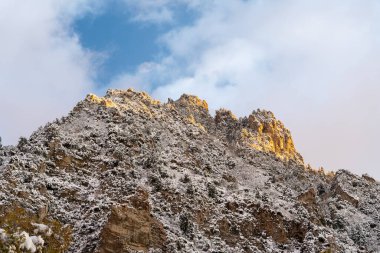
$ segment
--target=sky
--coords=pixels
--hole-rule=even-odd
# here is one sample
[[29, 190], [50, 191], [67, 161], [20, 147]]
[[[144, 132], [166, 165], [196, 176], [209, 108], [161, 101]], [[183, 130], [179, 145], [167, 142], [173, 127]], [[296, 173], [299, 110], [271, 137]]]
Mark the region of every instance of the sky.
[[103, 95], [108, 88], [133, 88], [149, 92], [152, 96], [163, 101], [170, 97], [175, 99], [184, 93], [195, 94], [208, 101], [211, 112], [221, 107], [229, 109], [238, 116], [247, 116], [256, 108], [270, 109], [291, 131], [297, 148], [307, 162], [316, 168], [322, 166], [328, 170], [347, 169], [359, 175], [366, 173], [380, 180], [380, 169], [377, 162], [380, 122], [380, 70], [380, 2], [373, 0], [147, 0], [1, 0], [0, 5], [0, 116], [0, 134], [4, 144], [15, 144], [20, 136], [28, 136], [41, 125], [67, 114], [88, 92]]

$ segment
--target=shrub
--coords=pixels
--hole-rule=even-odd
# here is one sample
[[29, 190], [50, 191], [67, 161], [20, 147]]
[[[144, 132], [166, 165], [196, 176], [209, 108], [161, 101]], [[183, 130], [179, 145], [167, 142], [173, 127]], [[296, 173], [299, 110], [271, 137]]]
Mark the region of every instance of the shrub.
[[36, 234], [36, 230], [35, 223], [42, 223], [51, 229], [52, 236], [43, 235], [43, 239], [45, 242], [41, 252], [48, 253], [62, 253], [67, 251], [71, 241], [71, 228], [67, 226], [63, 226], [59, 221], [45, 218], [41, 221], [37, 216], [30, 213], [18, 206], [13, 206], [6, 209], [3, 207], [0, 208], [0, 227], [8, 236], [7, 242], [0, 242], [0, 252], [7, 252], [13, 248], [16, 253], [22, 252], [19, 247], [14, 248], [16, 244], [18, 247], [20, 242], [21, 244], [22, 237], [18, 236], [22, 230], [29, 234]]

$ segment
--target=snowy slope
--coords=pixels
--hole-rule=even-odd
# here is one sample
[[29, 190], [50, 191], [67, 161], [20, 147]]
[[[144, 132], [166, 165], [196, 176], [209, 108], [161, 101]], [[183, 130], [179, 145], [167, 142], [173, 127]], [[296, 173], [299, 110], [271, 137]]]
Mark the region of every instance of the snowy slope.
[[[335, 174], [316, 171], [304, 165], [301, 155], [296, 150], [289, 131], [268, 111], [255, 111], [247, 117], [238, 119], [228, 110], [219, 110], [214, 117], [210, 116], [206, 102], [194, 96], [184, 95], [178, 100], [163, 104], [142, 93], [130, 91], [110, 90], [104, 98], [89, 95], [75, 107], [69, 115], [39, 129], [28, 140], [22, 139], [17, 147], [4, 147], [0, 149], [0, 229], [0, 251], [14, 247], [17, 252], [32, 252], [32, 249], [20, 248], [26, 241], [34, 239], [43, 252], [380, 252], [380, 184], [368, 176], [357, 176], [345, 171], [339, 171]], [[31, 223], [51, 227], [53, 236], [35, 229]], [[12, 210], [20, 210], [24, 218], [22, 223], [16, 219], [12, 220]], [[61, 248], [50, 249], [48, 244], [61, 243]], [[15, 231], [29, 233], [27, 238]]]

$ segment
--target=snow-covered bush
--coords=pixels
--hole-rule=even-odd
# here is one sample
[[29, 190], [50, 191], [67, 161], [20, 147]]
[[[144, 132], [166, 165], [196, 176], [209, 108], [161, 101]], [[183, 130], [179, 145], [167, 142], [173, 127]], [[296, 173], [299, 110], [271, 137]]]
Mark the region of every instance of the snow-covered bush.
[[63, 225], [57, 221], [48, 219], [39, 220], [37, 216], [18, 206], [15, 206], [0, 213], [0, 252], [25, 253], [61, 253], [65, 252], [71, 240], [71, 228]]

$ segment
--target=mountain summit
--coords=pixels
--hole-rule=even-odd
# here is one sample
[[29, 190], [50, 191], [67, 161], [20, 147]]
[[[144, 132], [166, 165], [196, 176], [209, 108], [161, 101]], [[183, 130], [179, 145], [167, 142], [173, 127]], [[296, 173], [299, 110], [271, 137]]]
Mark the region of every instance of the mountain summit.
[[161, 103], [145, 93], [128, 90], [109, 90], [103, 98], [90, 94], [65, 117], [38, 129], [29, 139], [22, 138], [16, 147], [0, 147], [0, 252], [96, 252], [100, 253], [123, 252], [332, 252], [380, 252], [380, 246], [380, 184], [367, 175], [357, 176], [343, 170], [327, 174], [304, 165], [302, 157], [296, 150], [290, 132], [271, 112], [263, 110], [254, 111], [248, 117], [238, 118], [226, 109], [217, 110], [214, 117], [209, 114], [207, 102], [191, 95], [182, 95], [178, 100]]

